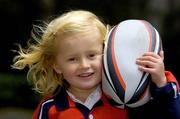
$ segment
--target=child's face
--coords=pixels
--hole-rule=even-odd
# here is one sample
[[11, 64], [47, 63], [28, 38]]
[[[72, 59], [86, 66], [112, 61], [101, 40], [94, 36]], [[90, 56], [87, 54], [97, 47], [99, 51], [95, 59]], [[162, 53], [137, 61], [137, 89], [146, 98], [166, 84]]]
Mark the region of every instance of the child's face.
[[[102, 57], [103, 45], [102, 40], [100, 36], [100, 33], [95, 29], [90, 31], [85, 33], [76, 34], [69, 36], [64, 39], [59, 41], [58, 46], [58, 54], [56, 59], [56, 63], [54, 66], [57, 73], [62, 73], [64, 78], [70, 85], [69, 89], [72, 90], [76, 89], [81, 90], [92, 90], [97, 87], [97, 85], [101, 82], [102, 62]], [[58, 41], [58, 37], [57, 35], [57, 39]]]

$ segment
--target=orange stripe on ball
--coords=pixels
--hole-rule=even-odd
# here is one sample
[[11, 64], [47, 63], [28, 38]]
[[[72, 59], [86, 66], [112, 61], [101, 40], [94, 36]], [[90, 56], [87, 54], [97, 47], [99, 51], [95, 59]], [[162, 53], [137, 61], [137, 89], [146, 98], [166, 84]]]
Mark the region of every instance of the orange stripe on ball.
[[112, 53], [112, 58], [113, 62], [112, 60], [115, 70], [115, 71], [120, 83], [121, 84], [124, 91], [126, 90], [126, 86], [123, 80], [117, 65], [117, 62], [115, 56], [114, 46], [114, 42], [115, 32], [113, 32], [112, 37], [112, 45], [111, 49]]

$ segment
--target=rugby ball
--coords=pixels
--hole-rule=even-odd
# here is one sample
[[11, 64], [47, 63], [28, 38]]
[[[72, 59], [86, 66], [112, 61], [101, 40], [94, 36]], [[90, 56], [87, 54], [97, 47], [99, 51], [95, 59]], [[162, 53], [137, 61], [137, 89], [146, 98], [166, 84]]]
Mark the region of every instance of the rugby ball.
[[132, 108], [140, 106], [148, 102], [151, 96], [150, 94], [149, 87], [150, 84], [149, 73], [143, 72], [138, 70], [138, 65], [135, 63], [137, 58], [141, 56], [146, 52], [150, 51], [158, 54], [161, 48], [161, 42], [159, 34], [157, 30], [148, 22], [144, 20], [137, 20], [132, 19], [126, 20], [121, 22], [117, 25], [112, 28], [108, 34], [106, 38], [104, 50], [103, 61], [102, 87], [104, 94], [115, 102], [118, 107], [123, 108], [128, 107]]

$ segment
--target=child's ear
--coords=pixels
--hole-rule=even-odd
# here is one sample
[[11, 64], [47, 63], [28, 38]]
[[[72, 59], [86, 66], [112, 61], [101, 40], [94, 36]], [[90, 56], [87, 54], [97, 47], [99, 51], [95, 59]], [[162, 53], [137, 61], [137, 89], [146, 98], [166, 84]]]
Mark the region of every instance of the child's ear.
[[57, 64], [54, 64], [52, 65], [53, 69], [57, 72], [55, 73], [61, 74], [62, 73], [59, 66]]

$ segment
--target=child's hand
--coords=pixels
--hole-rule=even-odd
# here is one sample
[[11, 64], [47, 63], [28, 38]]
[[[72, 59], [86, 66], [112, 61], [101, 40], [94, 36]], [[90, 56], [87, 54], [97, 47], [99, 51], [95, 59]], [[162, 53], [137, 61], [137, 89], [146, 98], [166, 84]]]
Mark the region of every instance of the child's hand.
[[161, 87], [165, 86], [167, 82], [166, 77], [164, 72], [165, 68], [164, 70], [164, 64], [163, 59], [164, 61], [164, 55], [163, 51], [160, 51], [160, 56], [152, 52], [150, 52], [144, 53], [142, 57], [138, 58], [137, 57], [136, 64], [140, 65], [139, 66], [139, 70], [142, 71], [146, 72], [151, 74], [152, 81], [159, 87]]

